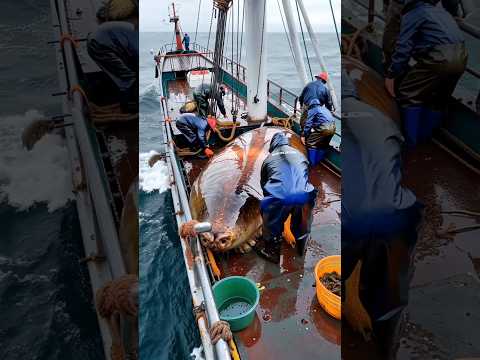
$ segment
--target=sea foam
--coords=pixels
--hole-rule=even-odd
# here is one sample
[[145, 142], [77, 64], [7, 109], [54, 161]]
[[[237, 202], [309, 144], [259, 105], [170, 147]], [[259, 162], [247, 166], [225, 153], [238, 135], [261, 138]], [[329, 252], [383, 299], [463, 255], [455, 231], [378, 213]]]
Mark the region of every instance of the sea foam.
[[43, 203], [47, 204], [48, 211], [51, 212], [66, 205], [68, 201], [73, 199], [71, 172], [68, 149], [62, 136], [57, 134], [47, 134], [35, 144], [32, 150], [28, 151], [23, 147], [21, 137], [23, 129], [33, 121], [44, 117], [39, 111], [31, 110], [22, 115], [4, 116], [0, 118], [3, 130], [0, 139], [0, 202], [5, 202], [19, 210], [27, 210], [35, 204]]
[[139, 156], [139, 185], [141, 190], [148, 193], [156, 191], [160, 193], [165, 191], [169, 189], [170, 187], [168, 179], [169, 177], [167, 165], [164, 161], [157, 161], [152, 168], [149, 166], [148, 161], [152, 156], [158, 154], [158, 152], [152, 150], [146, 153], [141, 153]]

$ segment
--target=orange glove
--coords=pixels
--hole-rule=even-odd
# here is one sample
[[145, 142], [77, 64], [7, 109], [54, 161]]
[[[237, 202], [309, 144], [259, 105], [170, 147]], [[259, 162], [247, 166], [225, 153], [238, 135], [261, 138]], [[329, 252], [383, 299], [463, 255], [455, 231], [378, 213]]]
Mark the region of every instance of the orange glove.
[[208, 148], [207, 147], [204, 151], [205, 155], [209, 158], [213, 156], [214, 154], [214, 152]]

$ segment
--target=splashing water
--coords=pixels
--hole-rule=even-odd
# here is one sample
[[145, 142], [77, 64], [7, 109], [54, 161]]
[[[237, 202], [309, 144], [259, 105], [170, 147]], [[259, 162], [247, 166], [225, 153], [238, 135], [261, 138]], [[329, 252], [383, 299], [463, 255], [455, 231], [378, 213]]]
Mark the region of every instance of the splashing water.
[[27, 151], [22, 145], [21, 137], [23, 129], [33, 121], [44, 117], [41, 113], [35, 110], [31, 110], [22, 115], [16, 115], [2, 117], [3, 133], [0, 139], [0, 202], [5, 202], [19, 210], [27, 210], [35, 204], [43, 203], [47, 204], [48, 211], [51, 212], [66, 205], [68, 201], [74, 199], [68, 150], [62, 136], [57, 134], [48, 134], [38, 141], [31, 151]]
[[164, 161], [157, 161], [152, 168], [149, 166], [148, 161], [153, 155], [157, 155], [159, 153], [152, 150], [147, 153], [141, 153], [139, 157], [140, 161], [139, 166], [139, 184], [141, 190], [148, 193], [152, 192], [157, 191], [161, 193], [169, 189], [170, 187], [168, 180], [168, 171], [167, 166]]

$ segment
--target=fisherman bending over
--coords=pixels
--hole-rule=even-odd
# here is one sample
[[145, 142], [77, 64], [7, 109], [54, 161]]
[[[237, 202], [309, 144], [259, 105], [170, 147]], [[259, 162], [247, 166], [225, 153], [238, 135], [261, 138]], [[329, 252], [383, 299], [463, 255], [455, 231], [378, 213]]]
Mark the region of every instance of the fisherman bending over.
[[[402, 17], [402, 13], [406, 0], [392, 0], [387, 4], [388, 8], [386, 14], [386, 19], [383, 36], [384, 65], [386, 70], [388, 70], [391, 64], [391, 60], [399, 36]], [[459, 10], [460, 0], [440, 0], [445, 10], [449, 12], [453, 17], [457, 17], [459, 14]]]
[[[211, 85], [207, 84], [202, 84], [195, 90], [193, 96], [195, 101], [197, 105], [197, 109], [199, 116], [206, 118], [209, 115], [209, 101], [212, 97]], [[225, 95], [225, 88], [221, 85], [218, 92], [215, 96], [216, 103], [220, 112], [224, 118], [226, 116], [226, 112], [223, 100], [223, 96]], [[211, 115], [217, 115], [215, 114], [210, 114]]]
[[200, 117], [190, 113], [186, 113], [180, 115], [177, 119], [175, 124], [178, 130], [185, 136], [189, 143], [193, 151], [197, 151], [202, 150], [205, 156], [210, 157], [214, 155], [213, 151], [209, 147], [207, 137], [207, 131], [211, 128], [208, 122], [205, 118]]
[[407, 304], [411, 271], [410, 264], [412, 253], [417, 240], [417, 228], [422, 218], [422, 205], [418, 203], [414, 194], [408, 189], [402, 186], [402, 172], [401, 151], [403, 138], [395, 122], [373, 107], [359, 100], [356, 90], [346, 71], [342, 72], [342, 162], [349, 165], [344, 167], [342, 175], [342, 288], [342, 312], [353, 329], [361, 333], [367, 338], [372, 328], [380, 345], [385, 346], [385, 350], [391, 349], [389, 341], [393, 340], [393, 330], [403, 310]]
[[261, 256], [274, 263], [279, 263], [283, 229], [285, 221], [291, 214], [291, 229], [296, 240], [298, 253], [302, 256], [311, 231], [312, 213], [315, 203], [316, 191], [308, 179], [309, 170], [308, 161], [302, 153], [289, 145], [289, 141], [284, 133], [277, 133], [272, 138], [269, 151], [270, 153], [264, 161], [261, 170], [261, 182], [264, 198], [261, 203], [261, 210], [263, 222], [263, 236], [264, 244], [263, 248], [259, 245], [256, 249]]
[[89, 55], [96, 63], [109, 77], [115, 84], [119, 91], [119, 100], [122, 112], [134, 113], [138, 112], [138, 60], [139, 56], [138, 45], [138, 5], [135, 1], [129, 0], [112, 0], [104, 4], [97, 12], [97, 20], [100, 25], [94, 33], [89, 35], [87, 47]]
[[185, 46], [185, 51], [189, 51], [190, 39], [189, 35], [186, 33], [185, 32], [182, 42]]
[[[452, 16], [444, 8], [435, 6], [440, 0], [406, 0], [402, 12], [400, 35], [395, 47], [387, 73], [385, 85], [389, 93], [397, 99], [402, 109], [404, 127], [407, 143], [412, 146], [431, 137], [434, 129], [440, 126], [443, 114], [458, 81], [465, 70], [468, 57], [462, 33]], [[412, 57], [416, 60], [416, 64], [410, 68], [409, 62]]]
[[308, 159], [311, 165], [315, 166], [323, 159], [325, 152], [329, 145], [330, 141], [335, 133], [336, 128], [335, 124], [335, 120], [330, 111], [325, 107], [320, 105], [320, 103], [318, 99], [311, 100], [306, 121], [303, 130], [302, 143], [307, 146], [308, 155]]
[[305, 86], [299, 98], [300, 105], [303, 107], [300, 124], [303, 130], [304, 123], [307, 117], [308, 109], [312, 100], [315, 99], [319, 101], [320, 105], [325, 106], [329, 110], [333, 112], [334, 111], [333, 104], [330, 92], [326, 84], [328, 79], [328, 75], [326, 72], [322, 72], [315, 76], [316, 80], [312, 81]]

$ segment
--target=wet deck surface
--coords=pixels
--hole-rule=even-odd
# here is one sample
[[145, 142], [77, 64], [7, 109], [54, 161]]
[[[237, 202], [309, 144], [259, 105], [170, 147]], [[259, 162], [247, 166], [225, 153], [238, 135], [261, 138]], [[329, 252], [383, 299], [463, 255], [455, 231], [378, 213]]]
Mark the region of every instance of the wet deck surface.
[[[180, 131], [175, 127], [175, 120], [180, 113], [180, 108], [184, 105], [186, 101], [193, 100], [193, 88], [203, 83], [208, 85], [210, 82], [210, 75], [203, 76], [199, 75], [192, 78], [190, 78], [188, 82], [187, 79], [178, 79], [168, 82], [168, 103], [170, 115], [172, 119], [172, 128], [174, 135], [179, 135]], [[223, 99], [228, 120], [226, 121], [231, 121], [231, 111], [238, 100], [238, 107], [239, 115], [246, 110], [246, 105], [243, 99], [235, 93], [225, 84], [222, 85], [226, 88], [226, 93]], [[242, 126], [248, 124], [239, 117], [237, 120], [238, 124]], [[221, 125], [221, 120], [219, 120], [219, 125]]]
[[[253, 251], [245, 255], [233, 252], [217, 257], [223, 277], [234, 275], [246, 276], [265, 287], [261, 294], [260, 301], [254, 323], [246, 329], [234, 334], [242, 359], [313, 359], [324, 353], [325, 359], [339, 359], [341, 342], [340, 321], [334, 319], [324, 312], [317, 301], [314, 274], [314, 266], [322, 257], [340, 253], [340, 204], [339, 200], [340, 186], [340, 178], [321, 165], [311, 171], [311, 181], [319, 190], [312, 228], [312, 241], [308, 244], [305, 257], [299, 257], [294, 249], [284, 242], [282, 249], [282, 257], [280, 266], [265, 261]], [[205, 161], [195, 160], [187, 162], [189, 182], [193, 182]]]
[[[471, 216], [448, 214], [442, 212], [458, 210], [480, 211], [480, 175], [467, 167], [435, 144], [429, 143], [418, 147], [404, 156], [404, 183], [426, 207], [423, 233], [417, 243], [414, 261], [414, 273], [410, 288], [410, 298], [402, 331], [396, 342], [399, 346], [396, 356], [399, 360], [422, 359], [457, 359], [478, 357], [480, 353], [480, 251], [480, 229], [453, 234], [444, 234], [445, 230], [451, 227], [475, 226], [480, 224], [480, 216]], [[358, 336], [352, 334], [350, 328], [345, 326], [342, 330], [344, 335], [343, 359], [385, 359], [375, 342], [366, 343]]]
[[471, 170], [434, 144], [427, 144], [420, 147], [412, 154], [407, 154], [405, 160], [405, 182], [426, 206], [426, 226], [423, 236], [417, 244], [415, 260], [415, 271], [411, 285], [408, 318], [400, 343], [400, 347], [397, 358], [402, 359], [427, 358], [450, 359], [480, 356], [480, 229], [462, 232], [457, 234], [443, 234], [448, 227], [462, 227], [480, 224], [480, 216], [471, 216], [446, 214], [442, 212], [456, 210], [467, 210], [480, 212], [480, 175]]

